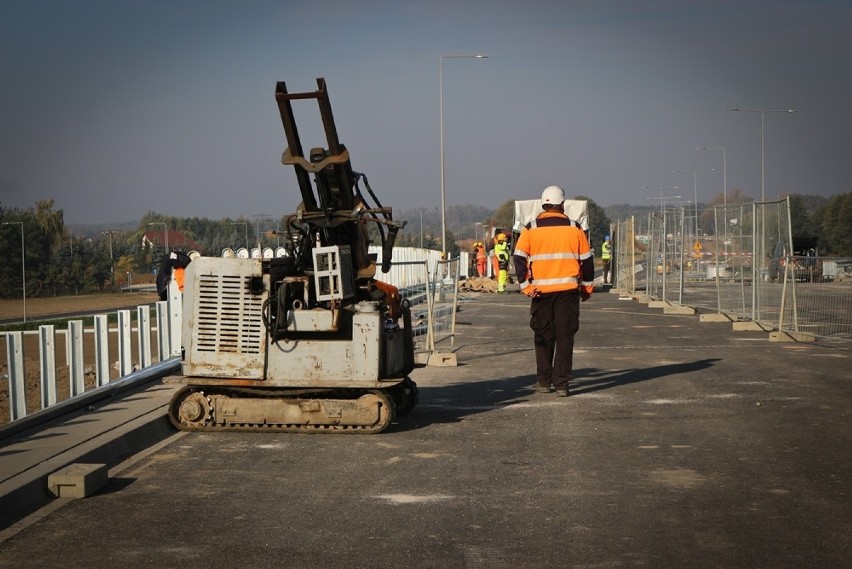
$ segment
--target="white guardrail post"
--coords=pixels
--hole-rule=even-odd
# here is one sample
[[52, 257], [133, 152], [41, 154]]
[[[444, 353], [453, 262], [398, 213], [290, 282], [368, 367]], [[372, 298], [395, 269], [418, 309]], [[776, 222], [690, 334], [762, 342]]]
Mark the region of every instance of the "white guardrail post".
[[119, 375], [122, 377], [132, 373], [131, 332], [131, 318], [129, 310], [118, 310], [118, 340], [119, 362]]
[[55, 353], [55, 329], [54, 325], [39, 325], [40, 367], [41, 395], [41, 408], [43, 409], [54, 405], [57, 401], [56, 376]]
[[150, 366], [152, 362], [152, 358], [150, 334], [150, 307], [145, 305], [137, 307], [137, 338], [139, 359], [138, 364], [140, 369]]
[[182, 305], [182, 293], [179, 289], [177, 284], [174, 280], [170, 280], [168, 288], [168, 321], [169, 357], [181, 356], [181, 349]]
[[6, 341], [8, 366], [10, 416], [12, 422], [27, 415], [26, 407], [23, 344], [23, 336], [22, 332], [8, 332], [6, 335]]
[[107, 315], [95, 315], [94, 320], [95, 350], [96, 358], [95, 366], [97, 387], [100, 387], [109, 383], [110, 379], [109, 344], [109, 327]]
[[70, 396], [73, 397], [81, 394], [85, 391], [85, 387], [83, 339], [83, 324], [81, 320], [73, 320], [68, 322], [68, 333], [66, 338], [68, 359], [70, 387]]
[[157, 323], [157, 337], [158, 357], [160, 361], [164, 361], [170, 357], [171, 351], [170, 335], [169, 326], [170, 326], [168, 301], [158, 301], [155, 306], [155, 311]]

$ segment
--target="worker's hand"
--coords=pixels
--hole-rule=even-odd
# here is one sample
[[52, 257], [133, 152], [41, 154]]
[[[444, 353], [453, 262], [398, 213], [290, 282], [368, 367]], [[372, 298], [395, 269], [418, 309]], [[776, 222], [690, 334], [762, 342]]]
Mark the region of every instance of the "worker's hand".
[[590, 293], [583, 289], [581, 289], [580, 292], [580, 297], [582, 302], [584, 302], [590, 299], [591, 295]]
[[537, 298], [541, 294], [540, 290], [533, 286], [528, 286], [521, 291], [521, 292], [531, 298]]

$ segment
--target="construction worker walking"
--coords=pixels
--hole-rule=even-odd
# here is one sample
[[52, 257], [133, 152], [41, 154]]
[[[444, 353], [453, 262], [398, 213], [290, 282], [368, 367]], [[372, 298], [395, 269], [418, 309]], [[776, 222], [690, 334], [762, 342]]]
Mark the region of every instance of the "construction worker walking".
[[606, 235], [603, 243], [601, 246], [601, 258], [603, 262], [603, 280], [604, 284], [609, 284], [610, 278], [612, 251], [612, 245], [610, 239], [610, 235]]
[[480, 241], [474, 242], [473, 250], [475, 257], [476, 269], [478, 277], [484, 277], [486, 273], [487, 253], [484, 244]]
[[497, 292], [505, 292], [505, 286], [508, 280], [509, 250], [506, 234], [498, 233], [495, 237], [496, 242], [494, 248], [494, 254], [497, 260], [498, 266]]
[[574, 336], [579, 328], [580, 302], [588, 300], [593, 292], [594, 266], [589, 244], [585, 233], [565, 215], [563, 203], [565, 199], [563, 190], [557, 186], [549, 186], [542, 193], [542, 213], [522, 231], [515, 247], [514, 264], [521, 291], [532, 299], [530, 311], [536, 359], [536, 392], [547, 393], [554, 386], [558, 395], [564, 397], [569, 395], [569, 382], [572, 378]]

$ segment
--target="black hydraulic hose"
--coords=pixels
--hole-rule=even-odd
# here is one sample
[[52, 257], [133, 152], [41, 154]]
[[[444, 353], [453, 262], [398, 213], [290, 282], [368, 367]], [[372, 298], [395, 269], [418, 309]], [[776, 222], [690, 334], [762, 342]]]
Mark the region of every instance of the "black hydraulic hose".
[[[358, 176], [363, 178], [365, 186], [368, 192], [375, 202], [378, 208], [383, 208], [381, 203], [371, 188], [366, 175], [358, 173]], [[388, 219], [388, 217], [385, 213], [385, 218]]]
[[[355, 187], [358, 195], [366, 205], [369, 205], [363, 196], [360, 187], [359, 180], [362, 178], [369, 194], [375, 202], [377, 209], [382, 210], [384, 209], [379, 200], [371, 188], [365, 174], [355, 172], [356, 178], [356, 182]], [[383, 251], [387, 248], [388, 237], [386, 237], [383, 225], [377, 222], [377, 227], [380, 235]], [[392, 218], [384, 211], [380, 211], [380, 212], [386, 221], [392, 221]], [[393, 239], [390, 244], [391, 250], [393, 246]], [[383, 268], [383, 273], [388, 271]], [[383, 260], [383, 267], [385, 266], [384, 259]]]

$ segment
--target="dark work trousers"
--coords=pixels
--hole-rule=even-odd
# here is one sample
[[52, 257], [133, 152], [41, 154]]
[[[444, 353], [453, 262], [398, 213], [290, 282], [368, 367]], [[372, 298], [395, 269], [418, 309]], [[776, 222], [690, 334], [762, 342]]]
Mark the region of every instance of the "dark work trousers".
[[537, 383], [542, 386], [553, 384], [557, 390], [567, 388], [572, 375], [574, 337], [579, 328], [580, 299], [578, 289], [544, 294], [532, 299], [530, 312], [531, 316], [530, 326], [534, 332], [534, 341], [537, 371]]

